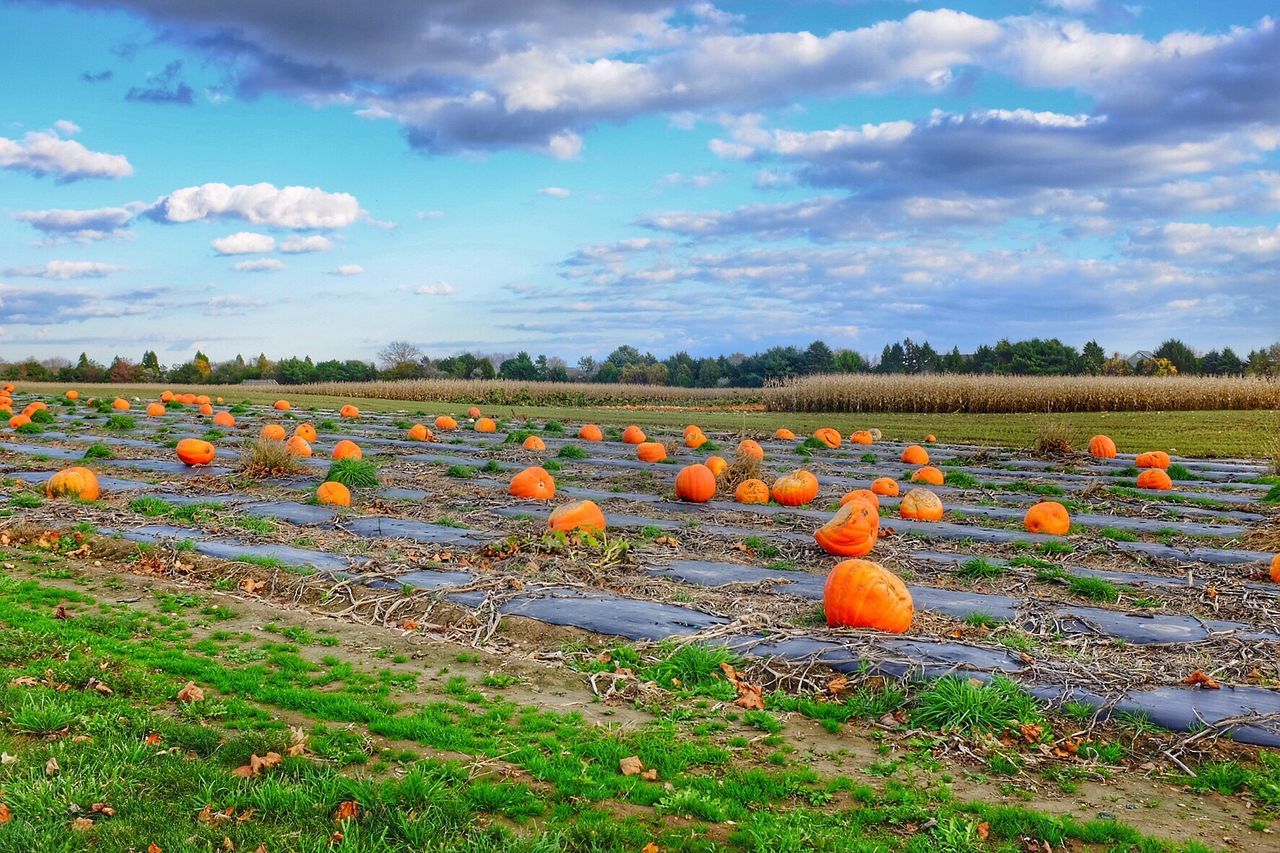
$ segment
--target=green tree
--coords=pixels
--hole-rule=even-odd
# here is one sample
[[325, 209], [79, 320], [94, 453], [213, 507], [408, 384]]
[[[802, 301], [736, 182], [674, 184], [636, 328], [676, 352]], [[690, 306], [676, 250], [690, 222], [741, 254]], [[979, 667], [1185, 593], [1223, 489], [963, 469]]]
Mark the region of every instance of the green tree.
[[1158, 358], [1171, 362], [1179, 374], [1192, 374], [1200, 372], [1200, 361], [1191, 348], [1180, 340], [1171, 338], [1163, 342], [1154, 354]]

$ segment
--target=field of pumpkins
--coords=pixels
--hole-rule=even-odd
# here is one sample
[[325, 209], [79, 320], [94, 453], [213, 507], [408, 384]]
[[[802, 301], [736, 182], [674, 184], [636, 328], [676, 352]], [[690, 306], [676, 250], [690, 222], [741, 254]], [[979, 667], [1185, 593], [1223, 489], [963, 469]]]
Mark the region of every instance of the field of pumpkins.
[[787, 666], [927, 679], [956, 673], [981, 681], [1007, 676], [1044, 702], [1137, 713], [1176, 731], [1232, 719], [1232, 736], [1250, 743], [1280, 746], [1280, 489], [1261, 462], [1180, 458], [1150, 447], [1122, 447], [1098, 434], [1083, 452], [1050, 456], [1002, 448], [950, 445], [932, 435], [889, 436], [850, 415], [803, 436], [781, 425], [771, 434], [743, 435], [625, 425], [514, 421], [478, 408], [375, 415], [348, 403], [335, 412], [305, 409], [283, 398], [270, 407], [168, 391], [154, 399], [94, 398], [87, 392], [40, 398], [7, 386], [0, 397], [6, 428], [0, 431], [0, 530], [32, 525], [87, 531], [117, 543], [149, 543], [205, 559], [238, 562], [252, 590], [275, 590], [291, 577], [339, 578], [428, 596], [448, 621], [492, 636], [496, 621], [507, 616], [633, 640], [702, 642]]

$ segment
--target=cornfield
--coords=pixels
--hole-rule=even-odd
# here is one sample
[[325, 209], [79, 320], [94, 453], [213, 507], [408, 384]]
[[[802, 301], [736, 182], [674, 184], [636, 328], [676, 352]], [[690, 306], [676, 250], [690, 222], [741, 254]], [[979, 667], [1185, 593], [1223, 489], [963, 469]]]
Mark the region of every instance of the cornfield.
[[1257, 378], [1227, 377], [1038, 377], [973, 375], [909, 375], [843, 374], [800, 378], [764, 389], [764, 402], [770, 411], [793, 412], [967, 413], [1072, 412], [1259, 409], [1280, 409], [1280, 382]]

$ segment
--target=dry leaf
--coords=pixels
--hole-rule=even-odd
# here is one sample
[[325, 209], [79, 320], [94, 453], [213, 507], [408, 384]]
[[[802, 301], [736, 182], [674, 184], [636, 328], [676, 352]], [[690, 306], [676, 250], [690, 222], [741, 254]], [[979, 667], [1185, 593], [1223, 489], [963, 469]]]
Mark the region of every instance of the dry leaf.
[[334, 818], [338, 821], [343, 821], [357, 818], [359, 813], [358, 803], [355, 801], [343, 801], [336, 809]]
[[411, 619], [405, 619], [400, 625], [401, 630], [412, 631], [418, 630], [421, 626], [419, 622]]
[[9, 823], [13, 818], [12, 814], [7, 804], [0, 803], [0, 826]]
[[35, 678], [31, 676], [22, 676], [13, 679], [10, 681], [9, 686], [14, 687], [31, 687], [38, 686], [40, 682]]
[[87, 832], [93, 829], [94, 825], [93, 821], [84, 817], [76, 817], [71, 824], [71, 829], [80, 832]]
[[147, 853], [163, 853], [163, 849], [158, 845], [154, 843], [149, 843], [147, 849]]
[[1216, 680], [1199, 669], [1195, 669], [1192, 674], [1182, 681], [1182, 683], [1192, 685], [1198, 685], [1203, 689], [1215, 690], [1220, 689], [1220, 683]]
[[96, 678], [90, 678], [87, 684], [88, 688], [104, 695], [109, 695], [113, 693], [112, 688], [104, 682]]
[[829, 680], [826, 686], [826, 690], [833, 696], [838, 696], [848, 690], [848, 680], [843, 676], [839, 676]]
[[233, 853], [236, 849], [234, 844], [229, 837], [224, 836], [223, 843], [222, 841], [221, 849], [229, 853]]
[[648, 842], [642, 850], [641, 853], [660, 853], [660, 849], [654, 842]]
[[241, 589], [250, 594], [255, 594], [260, 590], [266, 587], [266, 582], [262, 581], [258, 581], [252, 578], [245, 578], [240, 585]]
[[55, 609], [54, 618], [63, 620], [72, 618], [63, 604], [59, 604]]
[[990, 827], [989, 822], [985, 821], [978, 825], [977, 830], [978, 835], [981, 840], [985, 841], [988, 839], [990, 832]]
[[189, 681], [177, 694], [177, 699], [184, 702], [197, 702], [204, 699], [204, 691], [193, 682]]
[[18, 758], [5, 752], [0, 752], [0, 766], [12, 764], [17, 762]]
[[630, 756], [620, 760], [619, 764], [621, 775], [628, 776], [637, 775], [641, 773], [644, 769], [643, 763], [638, 756]]
[[46, 763], [45, 768], [45, 774], [48, 778], [59, 774], [60, 770], [60, 767], [55, 757], [51, 757]]
[[97, 802], [92, 804], [90, 811], [96, 814], [102, 814], [108, 817], [113, 817], [115, 814], [115, 809], [104, 802]]
[[641, 779], [652, 782], [656, 782], [658, 778], [658, 771], [655, 769], [647, 769], [640, 773]]
[[156, 746], [163, 742], [162, 736], [158, 733], [150, 733], [144, 740], [144, 744], [150, 746]]

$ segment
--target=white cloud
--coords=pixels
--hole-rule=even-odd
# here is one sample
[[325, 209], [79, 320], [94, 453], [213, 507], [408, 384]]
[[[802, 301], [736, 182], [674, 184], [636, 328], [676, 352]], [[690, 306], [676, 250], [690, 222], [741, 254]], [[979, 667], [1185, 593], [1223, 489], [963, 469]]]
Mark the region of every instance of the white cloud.
[[335, 244], [326, 237], [319, 235], [294, 237], [284, 240], [280, 245], [280, 251], [285, 253], [294, 254], [329, 251]]
[[264, 272], [277, 271], [285, 269], [286, 265], [278, 259], [269, 258], [238, 262], [234, 266], [235, 270], [241, 272]]
[[412, 292], [418, 295], [437, 296], [446, 296], [455, 294], [456, 290], [454, 286], [444, 281], [438, 281], [432, 284], [420, 285], [414, 288]]
[[241, 316], [249, 313], [249, 309], [265, 307], [268, 303], [263, 299], [237, 294], [213, 296], [209, 299], [205, 306], [204, 314], [208, 316]]
[[56, 209], [19, 212], [13, 216], [18, 221], [25, 222], [46, 235], [51, 243], [67, 241], [88, 242], [112, 238], [123, 238], [129, 233], [124, 229], [134, 218], [139, 209], [135, 205], [82, 210]]
[[342, 264], [335, 270], [333, 274], [341, 276], [354, 276], [363, 274], [365, 271], [363, 267], [357, 264]]
[[212, 241], [212, 247], [218, 254], [225, 255], [256, 254], [272, 252], [276, 246], [275, 238], [268, 235], [252, 232], [241, 231]]
[[569, 189], [557, 186], [550, 186], [541, 188], [536, 192], [540, 195], [558, 198], [565, 198], [571, 195], [571, 191]]
[[61, 183], [87, 178], [119, 178], [133, 175], [133, 167], [124, 155], [94, 152], [75, 140], [61, 138], [57, 131], [27, 132], [20, 141], [0, 136], [0, 168], [26, 172], [36, 176], [54, 175]]
[[240, 219], [256, 224], [291, 229], [331, 229], [348, 227], [363, 213], [356, 198], [348, 193], [330, 193], [318, 188], [296, 186], [276, 187], [269, 183], [230, 186], [222, 183], [208, 183], [177, 190], [158, 200], [148, 212], [148, 216], [159, 221], [177, 223], [222, 219]]
[[419, 220], [433, 220], [445, 216], [444, 211], [436, 209], [430, 210], [419, 211], [415, 214]]
[[55, 122], [53, 127], [56, 131], [64, 136], [70, 136], [75, 135], [81, 132], [82, 128], [73, 122], [68, 120], [59, 120]]
[[56, 260], [37, 266], [15, 267], [5, 270], [6, 275], [63, 280], [85, 278], [101, 278], [124, 269], [124, 267], [108, 263]]

